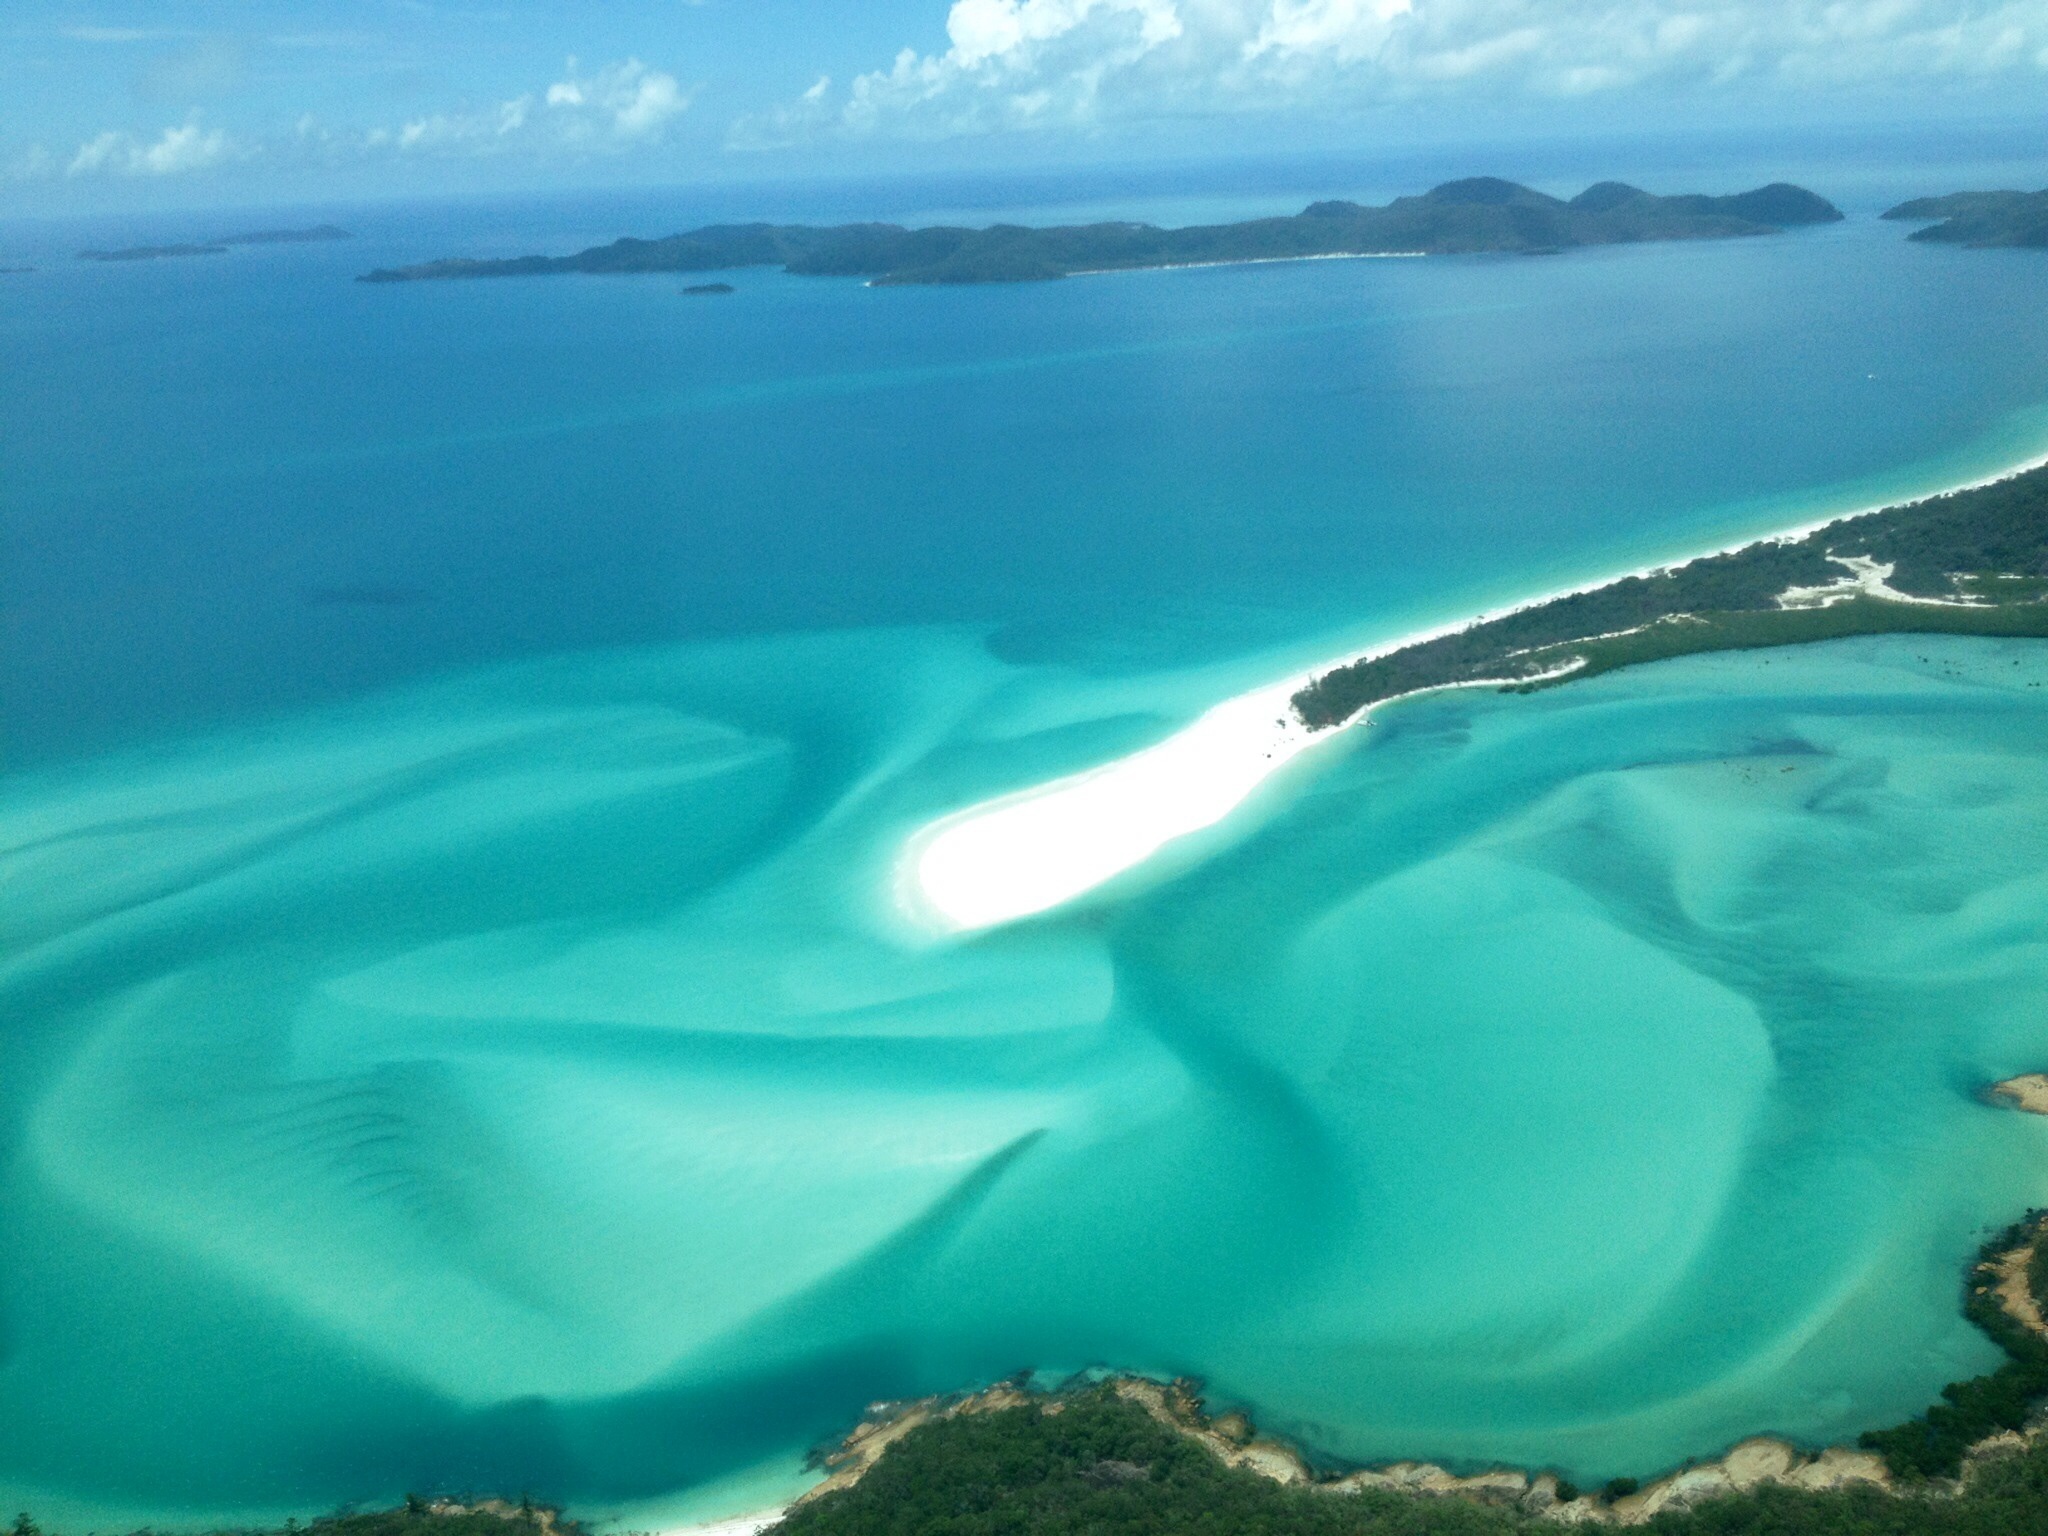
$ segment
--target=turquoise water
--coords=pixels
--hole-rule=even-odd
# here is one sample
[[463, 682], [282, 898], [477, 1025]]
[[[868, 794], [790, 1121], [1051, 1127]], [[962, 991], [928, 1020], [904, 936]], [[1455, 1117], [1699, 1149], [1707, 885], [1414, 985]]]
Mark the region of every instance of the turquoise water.
[[1984, 1081], [2045, 1065], [2048, 654], [2034, 644], [1891, 639], [1665, 665], [1538, 695], [1414, 700], [1289, 769], [1184, 868], [970, 940], [918, 934], [891, 900], [902, 838], [943, 811], [1143, 744], [1224, 694], [1347, 641], [1966, 471], [2041, 445], [2048, 362], [2038, 262], [1912, 248], [1868, 220], [1792, 240], [1517, 261], [1319, 263], [923, 294], [742, 273], [732, 301], [683, 300], [665, 281], [356, 288], [346, 273], [465, 229], [369, 230], [360, 246], [124, 272], [59, 268], [7, 292], [5, 405], [9, 765], [0, 812], [6, 1264], [0, 1291], [0, 1484], [17, 1503], [83, 1522], [310, 1510], [420, 1487], [526, 1489], [595, 1510], [788, 1484], [797, 1454], [878, 1399], [1097, 1364], [1191, 1374], [1332, 1458], [1446, 1457], [1641, 1474], [1766, 1429], [1821, 1443], [1906, 1414], [1991, 1352], [1955, 1313], [1958, 1268], [1981, 1232], [2048, 1194], [2048, 1126], [1975, 1101]]

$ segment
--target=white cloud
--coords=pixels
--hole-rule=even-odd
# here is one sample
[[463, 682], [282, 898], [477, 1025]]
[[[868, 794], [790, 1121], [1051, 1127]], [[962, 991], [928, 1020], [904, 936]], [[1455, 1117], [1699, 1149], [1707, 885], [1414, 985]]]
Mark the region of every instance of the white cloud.
[[579, 76], [575, 58], [568, 60], [568, 78], [550, 85], [544, 95], [548, 108], [563, 111], [572, 133], [581, 136], [597, 130], [620, 140], [643, 140], [659, 136], [669, 121], [688, 109], [689, 97], [673, 76], [650, 68], [633, 58], [607, 66], [590, 77]]
[[1244, 49], [1247, 58], [1268, 54], [1309, 54], [1327, 52], [1344, 62], [1374, 55], [1387, 38], [1395, 18], [1413, 12], [1412, 0], [1274, 0], [1270, 11], [1263, 19], [1258, 34]]
[[81, 145], [67, 165], [67, 175], [118, 174], [145, 176], [176, 175], [210, 167], [232, 158], [244, 158], [251, 152], [232, 141], [222, 129], [204, 129], [195, 118], [181, 126], [165, 128], [154, 141], [143, 141], [126, 132], [106, 131]]
[[829, 99], [814, 87], [801, 98], [736, 122], [729, 141], [743, 148], [793, 142], [823, 134], [953, 134], [1040, 123], [1087, 124], [1116, 116], [1351, 107], [1421, 101], [1552, 99], [1651, 88], [1667, 94], [1728, 89], [1794, 95], [1817, 85], [1947, 89], [1976, 82], [2037, 83], [2048, 70], [2048, 6], [2037, 0], [953, 0], [946, 16], [947, 48], [927, 55], [908, 48]]
[[830, 78], [822, 78], [797, 100], [736, 121], [727, 141], [734, 147], [756, 148], [796, 142], [822, 131], [862, 133], [895, 126], [944, 133], [1041, 122], [1075, 122], [1094, 116], [1094, 97], [1104, 83], [1182, 38], [1185, 28], [1177, 0], [954, 0], [947, 17], [948, 49], [932, 56], [903, 48], [889, 67], [856, 76], [840, 102], [829, 100]]
[[426, 115], [393, 128], [372, 128], [360, 141], [367, 149], [415, 153], [486, 155], [520, 152], [619, 150], [660, 140], [670, 123], [689, 108], [689, 94], [674, 77], [630, 58], [585, 75], [571, 57], [564, 78], [541, 88], [493, 103]]

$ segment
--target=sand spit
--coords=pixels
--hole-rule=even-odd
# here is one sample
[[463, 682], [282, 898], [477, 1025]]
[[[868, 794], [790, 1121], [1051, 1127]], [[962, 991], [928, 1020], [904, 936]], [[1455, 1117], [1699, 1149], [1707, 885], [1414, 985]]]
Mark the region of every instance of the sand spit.
[[[967, 932], [996, 926], [1060, 907], [1146, 862], [1172, 842], [1222, 822], [1263, 783], [1310, 747], [1367, 724], [1386, 698], [1332, 728], [1311, 732], [1292, 705], [1294, 695], [1322, 674], [1560, 599], [1764, 543], [1796, 541], [1820, 530], [1882, 509], [1989, 486], [2048, 465], [2048, 455], [2038, 455], [2006, 469], [1904, 501], [1866, 506], [1772, 533], [1532, 597], [1464, 619], [1390, 639], [1225, 701], [1155, 745], [1083, 772], [970, 806], [925, 825], [907, 840], [897, 864], [897, 903], [918, 925], [944, 932]], [[1914, 598], [1889, 587], [1890, 568], [1859, 558], [1841, 561], [1848, 575], [1825, 588], [1793, 589], [1780, 600], [1788, 606], [1824, 606], [1858, 595], [1949, 605], [1947, 601]], [[1462, 687], [1500, 686], [1497, 680], [1446, 685]]]

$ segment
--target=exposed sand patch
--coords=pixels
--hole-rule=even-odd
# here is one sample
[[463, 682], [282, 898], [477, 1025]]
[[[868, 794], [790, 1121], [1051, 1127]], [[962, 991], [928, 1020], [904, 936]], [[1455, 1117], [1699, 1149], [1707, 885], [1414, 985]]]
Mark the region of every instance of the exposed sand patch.
[[1988, 1091], [1991, 1097], [2025, 1112], [2048, 1116], [2048, 1074], [2029, 1072], [1992, 1085]]
[[2048, 1320], [2044, 1318], [2030, 1285], [2029, 1272], [2040, 1238], [2000, 1255], [1990, 1268], [1994, 1279], [1993, 1290], [2003, 1310], [2015, 1321], [2036, 1334], [2048, 1336]]
[[1902, 592], [1888, 585], [1896, 563], [1881, 563], [1869, 557], [1828, 555], [1827, 560], [1848, 570], [1848, 576], [1826, 586], [1789, 588], [1776, 599], [1780, 609], [1801, 609], [1824, 608], [1841, 601], [1863, 595], [1894, 602], [1927, 606], [1966, 607], [1985, 606], [1981, 599], [1965, 597], [1952, 599], [1919, 597]]

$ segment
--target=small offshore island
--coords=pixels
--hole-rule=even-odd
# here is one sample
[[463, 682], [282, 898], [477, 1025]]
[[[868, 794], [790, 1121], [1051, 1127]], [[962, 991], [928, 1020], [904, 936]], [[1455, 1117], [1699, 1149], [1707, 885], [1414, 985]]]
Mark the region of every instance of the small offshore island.
[[979, 230], [947, 226], [913, 229], [879, 222], [828, 227], [755, 224], [710, 226], [656, 240], [626, 238], [565, 257], [449, 258], [368, 272], [357, 280], [371, 283], [539, 275], [697, 272], [774, 264], [801, 275], [864, 277], [876, 285], [1022, 282], [1098, 272], [1327, 257], [1481, 253], [1548, 254], [1575, 247], [1658, 241], [1741, 238], [1842, 220], [1840, 210], [1810, 191], [1781, 182], [1730, 196], [1659, 196], [1616, 181], [1601, 181], [1567, 202], [1506, 180], [1484, 177], [1455, 181], [1377, 208], [1347, 201], [1316, 201], [1297, 215], [1174, 229], [1125, 222], [1045, 228], [999, 225]]

